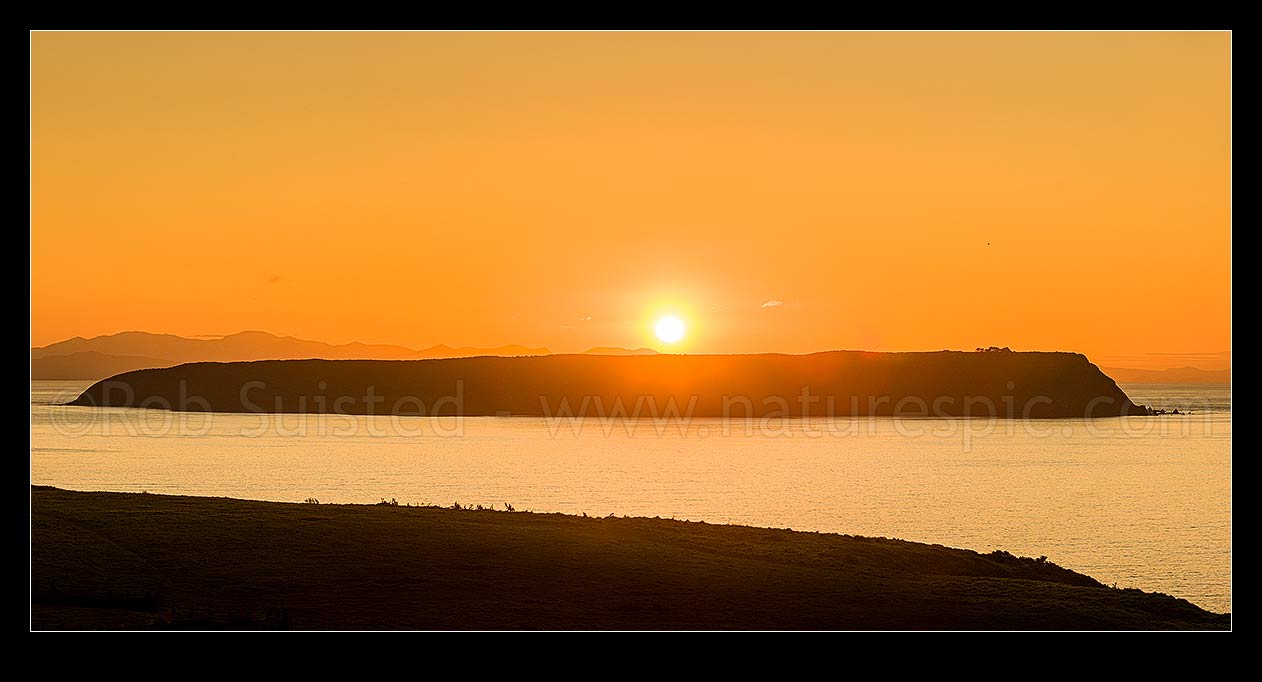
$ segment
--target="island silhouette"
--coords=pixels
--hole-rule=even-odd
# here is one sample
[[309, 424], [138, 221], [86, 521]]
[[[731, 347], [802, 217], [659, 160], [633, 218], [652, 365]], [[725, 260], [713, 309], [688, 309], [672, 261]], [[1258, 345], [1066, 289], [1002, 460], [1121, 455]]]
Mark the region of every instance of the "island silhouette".
[[147, 407], [184, 411], [245, 412], [305, 412], [431, 416], [532, 416], [725, 417], [866, 416], [1043, 418], [1145, 415], [1149, 410], [1132, 402], [1116, 383], [1081, 354], [1061, 352], [953, 351], [898, 353], [831, 351], [804, 355], [562, 355], [462, 358], [407, 361], [357, 360], [289, 360], [224, 363], [205, 362], [127, 372], [93, 384], [70, 404], [82, 406]]

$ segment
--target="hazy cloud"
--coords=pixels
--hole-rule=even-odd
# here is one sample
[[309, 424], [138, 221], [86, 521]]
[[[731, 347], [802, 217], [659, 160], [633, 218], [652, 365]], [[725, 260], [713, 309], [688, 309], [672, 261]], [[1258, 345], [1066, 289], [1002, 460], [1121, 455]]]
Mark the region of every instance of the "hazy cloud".
[[779, 307], [785, 305], [782, 301], [774, 299], [767, 301], [761, 305], [761, 309], [765, 309]]

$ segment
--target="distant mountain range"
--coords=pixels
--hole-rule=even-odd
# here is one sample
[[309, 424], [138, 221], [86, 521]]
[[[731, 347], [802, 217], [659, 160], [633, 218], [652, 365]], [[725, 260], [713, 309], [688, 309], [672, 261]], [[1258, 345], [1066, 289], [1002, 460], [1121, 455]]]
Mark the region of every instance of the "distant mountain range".
[[591, 355], [657, 355], [660, 353], [653, 349], [645, 347], [634, 349], [630, 349], [619, 347], [612, 347], [603, 346], [591, 348], [582, 354]]
[[[88, 338], [76, 337], [46, 346], [30, 348], [32, 380], [98, 380], [133, 370], [166, 367], [192, 362], [229, 362], [282, 359], [350, 359], [405, 360], [486, 356], [531, 356], [552, 354], [549, 349], [510, 345], [491, 348], [436, 346], [419, 350], [396, 345], [352, 343], [338, 345], [257, 331], [247, 331], [222, 337], [194, 338], [134, 331]], [[1230, 383], [1230, 369], [1202, 369], [1194, 367], [1151, 369], [1105, 367], [1101, 370], [1118, 382], [1144, 383]], [[658, 351], [645, 347], [632, 349], [610, 346], [598, 346], [585, 351], [584, 355], [635, 356], [657, 355]]]
[[1231, 369], [1208, 370], [1192, 367], [1179, 367], [1159, 369], [1101, 368], [1104, 372], [1116, 381], [1122, 383], [1231, 383]]
[[549, 355], [549, 349], [509, 345], [494, 348], [452, 347], [441, 345], [421, 350], [392, 345], [353, 343], [337, 345], [256, 331], [248, 331], [216, 338], [190, 338], [173, 335], [134, 331], [89, 338], [77, 337], [31, 350], [32, 380], [97, 380], [128, 371], [206, 361], [225, 362], [282, 359], [359, 359], [404, 360], [485, 356]]
[[1212, 371], [1229, 370], [1232, 366], [1232, 351], [1214, 352], [1153, 353], [1122, 355], [1100, 356], [1093, 359], [1101, 367], [1159, 370], [1171, 369], [1180, 370], [1188, 368]]

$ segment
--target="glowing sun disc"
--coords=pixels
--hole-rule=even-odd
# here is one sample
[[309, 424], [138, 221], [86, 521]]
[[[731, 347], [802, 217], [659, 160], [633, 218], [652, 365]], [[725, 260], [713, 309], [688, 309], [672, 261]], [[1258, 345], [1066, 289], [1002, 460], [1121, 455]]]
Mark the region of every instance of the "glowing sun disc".
[[657, 321], [655, 329], [656, 336], [662, 341], [668, 343], [675, 343], [682, 339], [685, 334], [685, 328], [684, 324], [678, 317], [672, 316], [666, 316]]

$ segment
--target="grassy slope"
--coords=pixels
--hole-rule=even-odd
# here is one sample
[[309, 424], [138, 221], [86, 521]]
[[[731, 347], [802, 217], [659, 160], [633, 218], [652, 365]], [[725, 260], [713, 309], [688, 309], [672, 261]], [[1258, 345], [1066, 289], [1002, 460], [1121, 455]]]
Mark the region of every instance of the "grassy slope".
[[211, 608], [221, 614], [286, 607], [292, 628], [333, 629], [786, 629], [1173, 629], [1229, 627], [1229, 619], [1168, 596], [1102, 587], [1092, 579], [1051, 564], [902, 541], [639, 518], [586, 518], [561, 515], [375, 506], [291, 504], [144, 494], [88, 493], [32, 488], [32, 578], [38, 586], [51, 580], [103, 590], [150, 590], [159, 596], [160, 610], [155, 614], [35, 604], [33, 618], [47, 627], [139, 627], [167, 617], [170, 606]]

